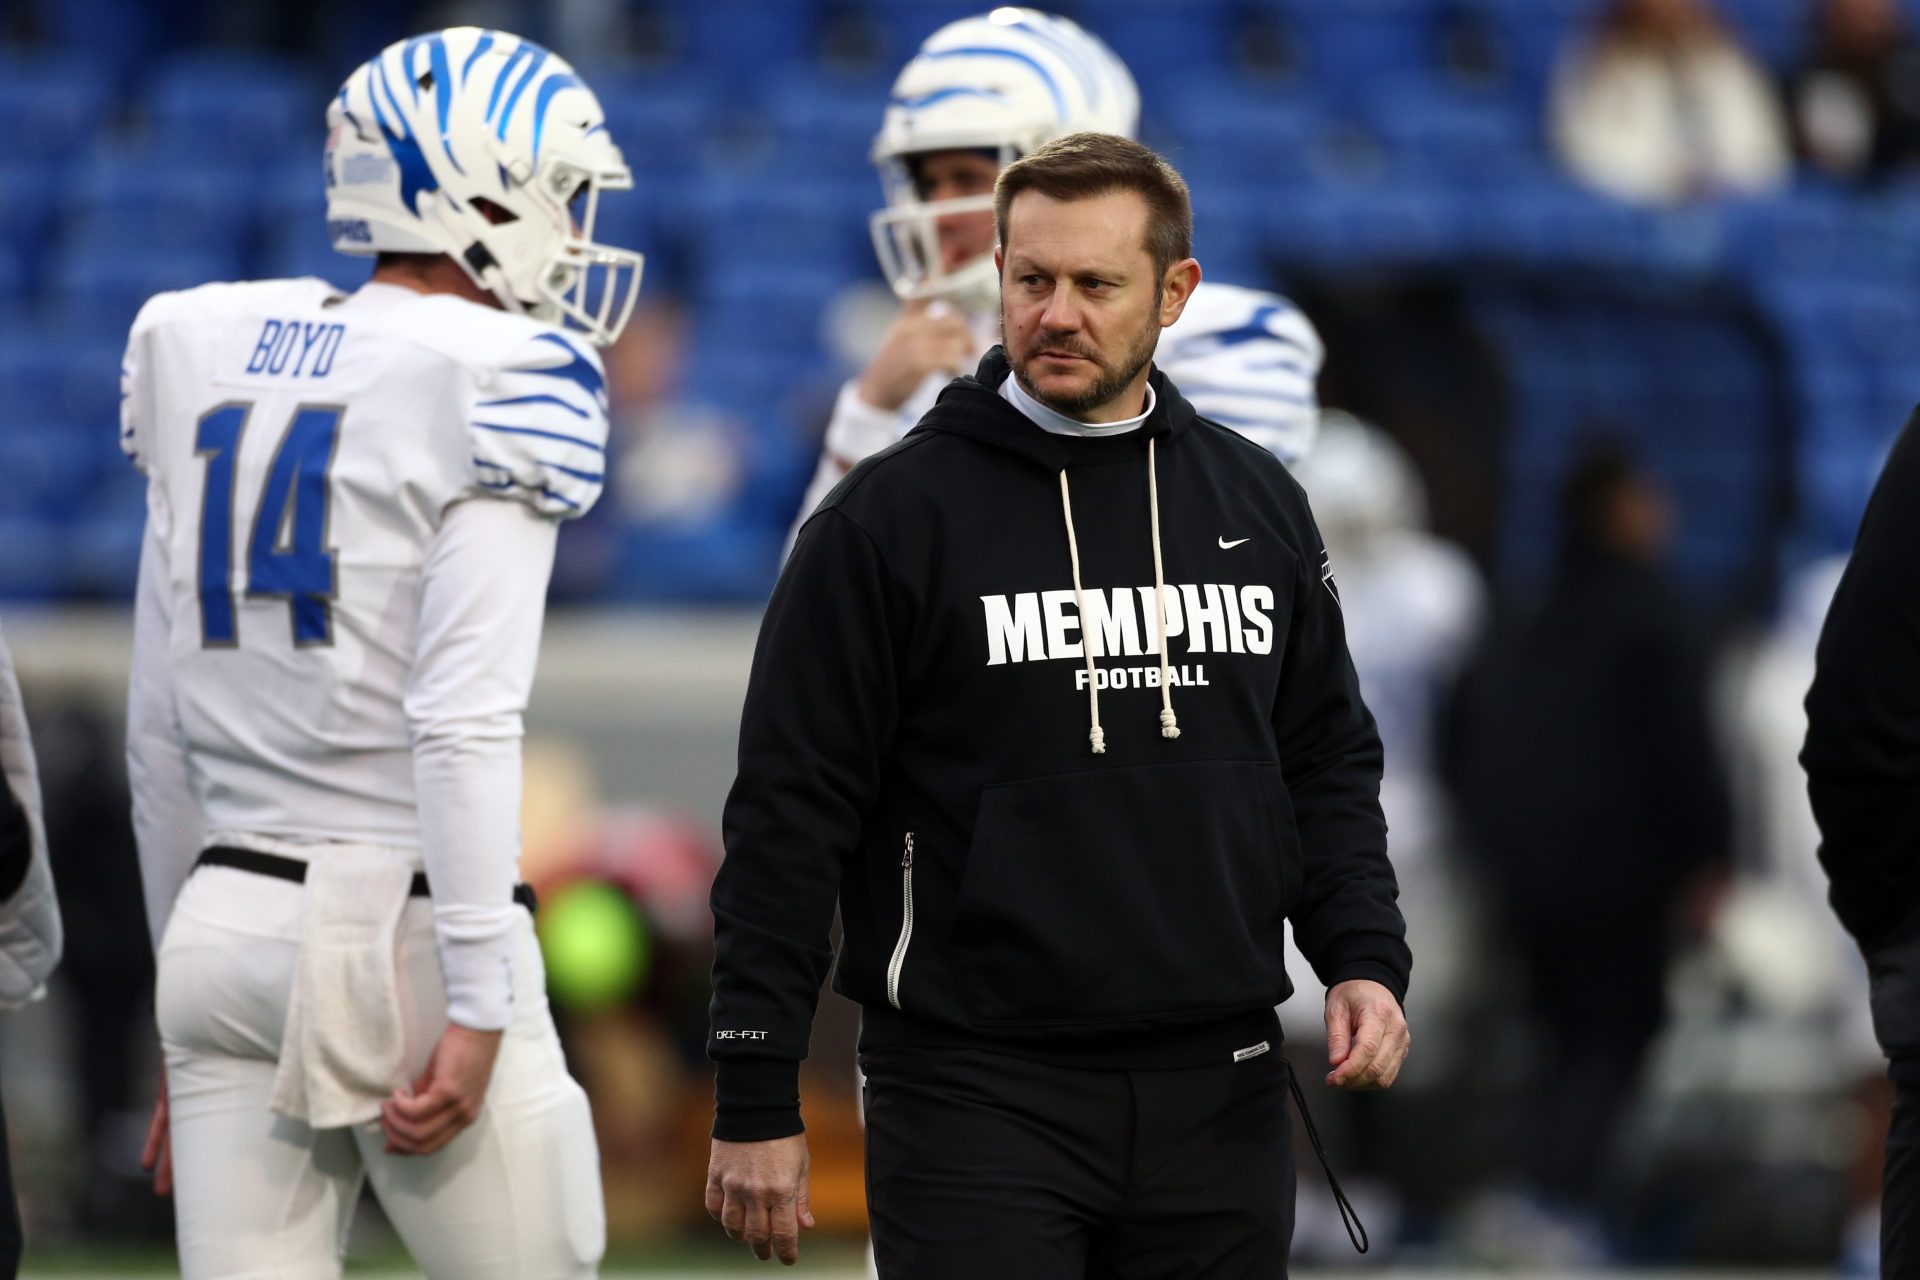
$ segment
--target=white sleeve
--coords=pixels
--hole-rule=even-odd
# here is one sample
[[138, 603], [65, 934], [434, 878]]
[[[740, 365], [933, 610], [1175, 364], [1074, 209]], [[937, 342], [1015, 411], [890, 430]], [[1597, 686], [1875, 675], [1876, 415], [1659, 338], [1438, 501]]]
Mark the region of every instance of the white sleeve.
[[551, 333], [539, 333], [514, 350], [503, 367], [493, 371], [478, 385], [469, 423], [473, 493], [524, 503], [542, 514], [563, 519], [583, 515], [598, 498], [603, 488], [609, 430], [604, 374], [599, 357], [588, 345]]
[[820, 458], [791, 527], [786, 546], [789, 552], [800, 527], [813, 513], [824, 498], [854, 466], [868, 456], [894, 444], [910, 430], [915, 420], [902, 410], [888, 410], [869, 405], [859, 396], [856, 378], [845, 383], [838, 395], [824, 439]]
[[1207, 304], [1200, 314], [1187, 314], [1165, 337], [1159, 365], [1200, 416], [1233, 429], [1291, 464], [1310, 452], [1318, 429], [1317, 379], [1325, 353], [1321, 339], [1304, 313], [1279, 295], [1223, 287], [1213, 296], [1232, 295], [1240, 305], [1225, 307]]
[[423, 574], [417, 648], [404, 703], [413, 755], [424, 862], [432, 894], [437, 942], [452, 1022], [477, 1030], [502, 1030], [511, 1020], [513, 928], [519, 907], [512, 902], [519, 848], [522, 718], [534, 675], [558, 524], [519, 502], [459, 501], [448, 509], [427, 556]]
[[204, 844], [204, 822], [191, 784], [188, 761], [174, 699], [171, 662], [172, 600], [167, 548], [167, 510], [150, 483], [147, 526], [143, 540], [136, 593], [133, 655], [129, 682], [127, 758], [133, 820], [151, 943], [158, 950], [175, 900]]
[[25, 879], [11, 897], [0, 903], [0, 1009], [11, 1009], [38, 997], [62, 953], [63, 935], [49, 859], [37, 768], [21, 695], [4, 637], [0, 635], [0, 774], [26, 814], [30, 836], [30, 859]]

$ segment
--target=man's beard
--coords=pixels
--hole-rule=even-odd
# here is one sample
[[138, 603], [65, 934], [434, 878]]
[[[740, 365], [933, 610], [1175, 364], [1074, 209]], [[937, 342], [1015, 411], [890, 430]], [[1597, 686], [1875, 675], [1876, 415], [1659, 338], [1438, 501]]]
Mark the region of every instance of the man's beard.
[[[1010, 357], [1013, 372], [1021, 387], [1038, 402], [1067, 417], [1084, 421], [1087, 414], [1107, 404], [1121, 394], [1150, 363], [1156, 350], [1160, 327], [1155, 321], [1159, 311], [1157, 300], [1139, 336], [1125, 354], [1119, 369], [1109, 368], [1097, 353], [1085, 346], [1075, 337], [1052, 335], [1043, 330], [1036, 333], [1028, 350], [1056, 350], [1088, 359], [1101, 369], [1101, 374], [1081, 393], [1067, 397], [1051, 396], [1039, 390], [1026, 370], [1031, 357]], [[1002, 342], [1005, 343], [1005, 317], [1002, 310]]]

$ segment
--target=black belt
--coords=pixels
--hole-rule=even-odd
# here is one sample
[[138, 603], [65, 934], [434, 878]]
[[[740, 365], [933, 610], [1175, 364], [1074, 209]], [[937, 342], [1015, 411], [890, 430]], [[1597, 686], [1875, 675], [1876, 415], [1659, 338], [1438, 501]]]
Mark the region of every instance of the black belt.
[[[308, 864], [298, 859], [253, 850], [215, 845], [204, 850], [196, 860], [195, 867], [206, 866], [226, 867], [302, 884], [307, 876]], [[531, 885], [520, 883], [514, 886], [512, 899], [531, 913], [536, 910], [537, 900]], [[415, 872], [412, 878], [408, 896], [417, 897], [430, 897], [430, 888], [425, 872]]]

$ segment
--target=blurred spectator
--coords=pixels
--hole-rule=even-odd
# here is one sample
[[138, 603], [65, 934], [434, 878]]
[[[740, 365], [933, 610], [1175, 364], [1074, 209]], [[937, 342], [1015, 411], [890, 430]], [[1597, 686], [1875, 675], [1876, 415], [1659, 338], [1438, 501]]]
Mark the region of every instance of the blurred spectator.
[[682, 525], [707, 524], [732, 512], [747, 480], [749, 447], [744, 424], [730, 414], [687, 397], [682, 382], [687, 350], [687, 325], [680, 305], [672, 299], [643, 296], [622, 338], [604, 353], [615, 440], [611, 453], [617, 460], [612, 494], [622, 515], [633, 522]]
[[[1421, 972], [1418, 1000], [1422, 1061], [1405, 1070], [1397, 1089], [1419, 1091], [1444, 1083], [1457, 1061], [1459, 1008], [1467, 995], [1466, 970], [1475, 944], [1451, 843], [1449, 814], [1434, 758], [1437, 714], [1478, 636], [1485, 596], [1478, 572], [1464, 551], [1427, 531], [1427, 488], [1407, 452], [1386, 432], [1342, 411], [1322, 412], [1314, 450], [1291, 468], [1307, 494], [1336, 572], [1348, 645], [1367, 705], [1375, 717], [1386, 755], [1380, 802], [1388, 823], [1408, 940]], [[1373, 1132], [1374, 1099], [1332, 1090], [1311, 1075], [1302, 1079], [1316, 1114], [1352, 1128], [1340, 1140], [1347, 1192], [1379, 1243], [1390, 1240], [1396, 1213], [1383, 1135]], [[1335, 1202], [1327, 1190], [1308, 1178], [1298, 1189], [1294, 1259], [1341, 1258], [1349, 1247]], [[1296, 989], [1280, 1013], [1289, 1035], [1307, 1040], [1322, 1034], [1325, 993], [1288, 932], [1287, 970]]]
[[1798, 757], [1809, 728], [1804, 699], [1815, 672], [1816, 643], [1846, 560], [1839, 556], [1816, 560], [1784, 582], [1779, 615], [1753, 652], [1737, 682], [1736, 724], [1728, 739], [1735, 753], [1736, 808], [1746, 828], [1738, 871], [1715, 927], [1715, 947], [1739, 983], [1740, 1005], [1748, 1017], [1820, 1044], [1824, 1076], [1847, 1089], [1849, 1100], [1870, 1122], [1847, 1126], [1849, 1211], [1841, 1240], [1846, 1275], [1878, 1276], [1881, 1139], [1893, 1104], [1893, 1091], [1862, 994], [1867, 974], [1857, 948], [1827, 907], [1825, 877], [1813, 855], [1820, 838]]
[[1550, 131], [1566, 165], [1579, 180], [1609, 195], [1640, 203], [1673, 203], [1725, 194], [1759, 194], [1778, 188], [1789, 178], [1791, 157], [1783, 111], [1764, 72], [1728, 31], [1705, 0], [1615, 0], [1587, 42], [1562, 59], [1552, 89]]
[[1819, 44], [1812, 62], [1797, 76], [1792, 89], [1794, 123], [1800, 152], [1815, 169], [1848, 181], [1879, 179], [1920, 160], [1920, 54], [1906, 29], [1904, 16], [1895, 0], [1826, 0], [1819, 14]]
[[1498, 925], [1523, 965], [1529, 995], [1521, 1011], [1533, 1043], [1518, 1164], [1526, 1181], [1502, 1234], [1524, 1246], [1524, 1260], [1567, 1264], [1599, 1261], [1606, 1251], [1599, 1209], [1612, 1141], [1637, 1093], [1646, 1053], [1665, 1018], [1665, 983], [1673, 937], [1680, 927], [1703, 930], [1728, 852], [1730, 822], [1724, 772], [1710, 726], [1704, 655], [1688, 625], [1685, 601], [1670, 588], [1659, 567], [1670, 539], [1674, 514], [1664, 490], [1625, 453], [1602, 445], [1573, 468], [1562, 490], [1564, 534], [1553, 580], [1539, 605], [1497, 625], [1463, 680], [1449, 765]]

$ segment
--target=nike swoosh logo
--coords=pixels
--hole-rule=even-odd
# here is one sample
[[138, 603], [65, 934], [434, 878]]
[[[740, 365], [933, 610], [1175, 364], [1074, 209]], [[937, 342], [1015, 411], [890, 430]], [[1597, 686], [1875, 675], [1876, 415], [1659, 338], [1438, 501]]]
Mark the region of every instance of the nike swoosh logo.
[[1243, 538], [1236, 540], [1230, 542], [1222, 537], [1218, 538], [1218, 544], [1221, 549], [1231, 549], [1250, 540], [1250, 538]]

